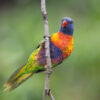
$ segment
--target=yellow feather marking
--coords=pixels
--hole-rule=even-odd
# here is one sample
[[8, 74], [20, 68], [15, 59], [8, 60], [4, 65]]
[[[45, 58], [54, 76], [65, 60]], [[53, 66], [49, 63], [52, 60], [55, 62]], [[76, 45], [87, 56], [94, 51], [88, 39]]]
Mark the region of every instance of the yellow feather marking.
[[32, 53], [32, 58], [34, 62], [36, 59], [37, 53], [39, 52], [40, 48], [39, 48]]
[[52, 42], [53, 41], [57, 41], [58, 39], [58, 33], [54, 33], [51, 37]]
[[[25, 79], [29, 77], [32, 73], [28, 73], [30, 74], [25, 74], [22, 76], [17, 80], [17, 84], [19, 84]], [[13, 84], [11, 83], [8, 83], [4, 84], [4, 87], [7, 87], [3, 90], [5, 91], [10, 90], [12, 88]]]
[[19, 83], [23, 80], [30, 76], [32, 73], [27, 73], [29, 74], [25, 74], [18, 79], [17, 83]]
[[32, 56], [32, 59], [35, 60], [36, 60], [36, 58], [33, 54]]
[[34, 70], [35, 64], [34, 62], [34, 66], [32, 63], [28, 69], [28, 71], [30, 71]]
[[73, 37], [68, 45], [67, 49], [63, 50], [63, 52], [68, 54], [69, 55], [73, 50]]
[[12, 80], [18, 77], [19, 76], [21, 76], [19, 75], [23, 73], [26, 66], [25, 64], [22, 68], [23, 69], [20, 69], [19, 73], [13, 78], [12, 79]]

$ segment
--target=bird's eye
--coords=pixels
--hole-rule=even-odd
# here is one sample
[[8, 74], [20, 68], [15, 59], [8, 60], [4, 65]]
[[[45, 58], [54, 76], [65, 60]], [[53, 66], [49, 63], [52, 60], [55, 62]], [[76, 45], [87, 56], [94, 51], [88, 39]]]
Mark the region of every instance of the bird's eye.
[[71, 24], [74, 22], [70, 21], [70, 25]]

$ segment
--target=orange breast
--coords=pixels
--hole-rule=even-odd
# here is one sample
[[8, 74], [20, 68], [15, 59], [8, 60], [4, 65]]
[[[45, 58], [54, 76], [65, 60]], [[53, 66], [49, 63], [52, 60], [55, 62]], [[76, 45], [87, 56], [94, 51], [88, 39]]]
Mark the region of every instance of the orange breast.
[[73, 50], [73, 37], [69, 35], [61, 33], [57, 32], [59, 33], [56, 33], [51, 36], [51, 40], [54, 44], [56, 46], [62, 50], [64, 57], [65, 59], [69, 54], [70, 56], [70, 54]]

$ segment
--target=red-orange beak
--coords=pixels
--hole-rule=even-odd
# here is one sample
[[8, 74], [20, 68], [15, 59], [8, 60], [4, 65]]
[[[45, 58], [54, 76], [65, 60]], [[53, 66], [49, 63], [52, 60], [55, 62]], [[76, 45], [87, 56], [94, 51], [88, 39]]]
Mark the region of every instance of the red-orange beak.
[[65, 19], [62, 24], [62, 27], [66, 27], [67, 25], [67, 21]]

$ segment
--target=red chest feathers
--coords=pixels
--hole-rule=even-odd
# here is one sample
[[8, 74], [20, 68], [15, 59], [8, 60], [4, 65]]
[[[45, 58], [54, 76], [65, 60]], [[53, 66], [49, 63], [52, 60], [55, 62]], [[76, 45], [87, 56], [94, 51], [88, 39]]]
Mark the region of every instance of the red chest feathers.
[[58, 32], [58, 33], [53, 34], [51, 38], [51, 40], [54, 44], [56, 46], [62, 50], [64, 58], [66, 58], [69, 54], [70, 56], [70, 54], [73, 50], [73, 37], [70, 35], [65, 34], [61, 33]]

